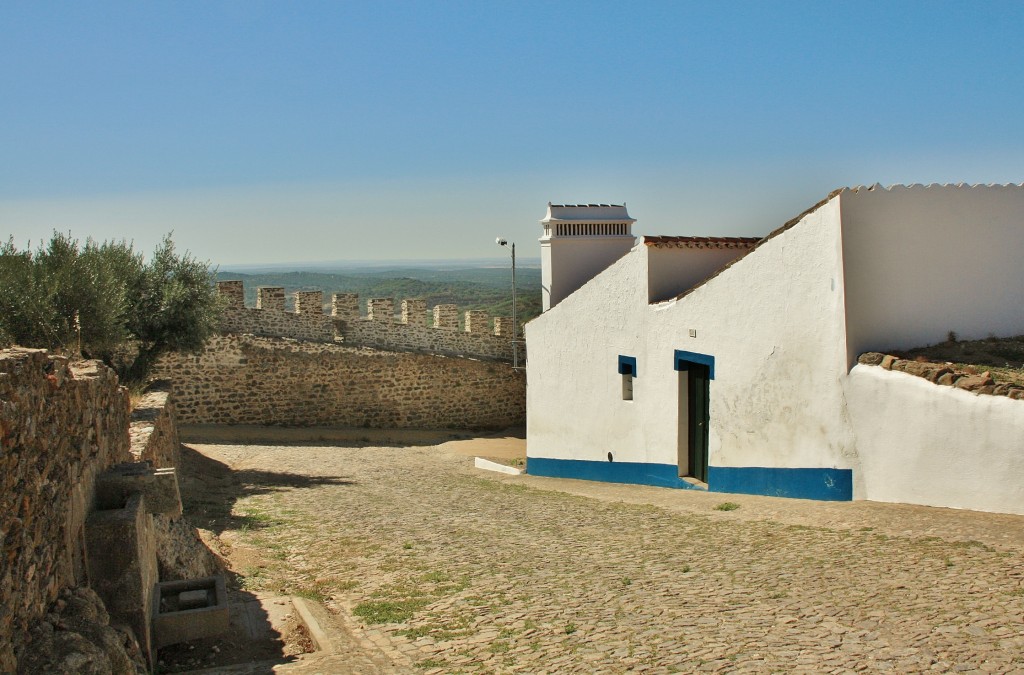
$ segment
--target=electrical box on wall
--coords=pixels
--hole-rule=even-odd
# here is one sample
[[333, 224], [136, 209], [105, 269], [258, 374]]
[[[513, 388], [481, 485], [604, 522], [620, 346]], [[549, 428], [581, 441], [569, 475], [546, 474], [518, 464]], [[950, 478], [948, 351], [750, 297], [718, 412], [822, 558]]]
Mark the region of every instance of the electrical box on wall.
[[697, 331], [694, 329], [690, 329], [689, 332], [689, 337], [694, 338], [698, 337], [697, 336]]

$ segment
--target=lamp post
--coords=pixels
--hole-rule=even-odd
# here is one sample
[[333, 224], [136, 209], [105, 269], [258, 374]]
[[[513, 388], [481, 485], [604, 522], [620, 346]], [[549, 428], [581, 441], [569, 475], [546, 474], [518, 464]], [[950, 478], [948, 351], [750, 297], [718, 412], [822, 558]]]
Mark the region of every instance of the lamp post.
[[[515, 248], [515, 244], [513, 241], [510, 246], [511, 251], [512, 269], [512, 318], [513, 322], [512, 331], [513, 359], [513, 368], [518, 370], [518, 344], [517, 340], [518, 332], [517, 316], [516, 279]], [[500, 246], [508, 246], [510, 242], [503, 238], [498, 237], [495, 242]]]

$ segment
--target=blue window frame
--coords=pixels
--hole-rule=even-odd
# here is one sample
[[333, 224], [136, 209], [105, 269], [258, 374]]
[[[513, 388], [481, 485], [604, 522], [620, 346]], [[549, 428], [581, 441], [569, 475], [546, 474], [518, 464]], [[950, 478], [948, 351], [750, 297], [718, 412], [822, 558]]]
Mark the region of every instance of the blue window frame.
[[630, 375], [637, 378], [637, 365], [636, 358], [627, 356], [619, 355], [618, 358], [618, 373], [624, 375]]

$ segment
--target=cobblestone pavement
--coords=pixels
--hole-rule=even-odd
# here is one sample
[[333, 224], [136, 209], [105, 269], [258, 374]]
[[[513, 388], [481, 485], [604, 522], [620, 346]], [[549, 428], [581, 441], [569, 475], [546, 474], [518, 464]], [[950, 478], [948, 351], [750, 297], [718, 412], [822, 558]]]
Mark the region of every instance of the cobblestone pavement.
[[[207, 458], [232, 468], [230, 525], [212, 523], [246, 586], [321, 600], [376, 665], [375, 672], [764, 672], [939, 671], [1024, 673], [1024, 517], [869, 503], [830, 504], [490, 474], [472, 469], [472, 458], [452, 451], [453, 445], [388, 447], [333, 440], [330, 444], [256, 445], [189, 445]], [[290, 666], [303, 671], [333, 672], [330, 659], [322, 655]], [[715, 510], [726, 501], [739, 505], [732, 511]]]

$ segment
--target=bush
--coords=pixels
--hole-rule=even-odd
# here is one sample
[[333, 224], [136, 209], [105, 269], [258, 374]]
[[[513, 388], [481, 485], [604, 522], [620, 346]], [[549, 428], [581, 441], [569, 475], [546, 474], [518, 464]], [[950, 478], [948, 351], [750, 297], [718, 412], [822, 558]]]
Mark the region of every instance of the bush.
[[157, 357], [169, 350], [197, 350], [216, 327], [218, 304], [209, 267], [186, 254], [178, 256], [169, 235], [157, 247], [148, 263], [125, 241], [97, 243], [90, 239], [82, 246], [68, 235], [55, 232], [49, 243], [35, 252], [18, 250], [11, 239], [0, 247], [0, 343], [39, 347], [101, 359], [116, 369], [125, 381], [136, 383], [144, 381]]

